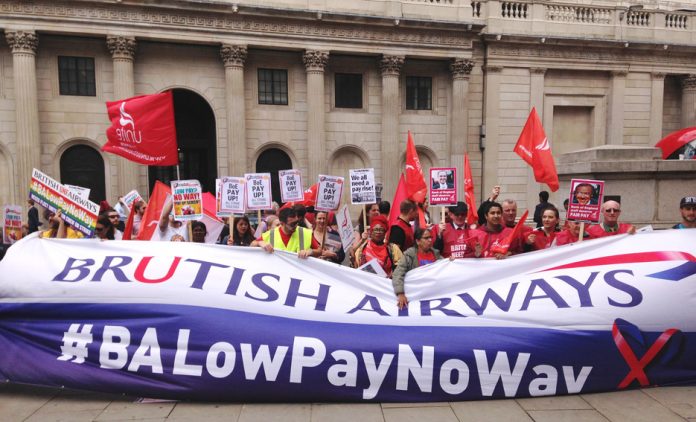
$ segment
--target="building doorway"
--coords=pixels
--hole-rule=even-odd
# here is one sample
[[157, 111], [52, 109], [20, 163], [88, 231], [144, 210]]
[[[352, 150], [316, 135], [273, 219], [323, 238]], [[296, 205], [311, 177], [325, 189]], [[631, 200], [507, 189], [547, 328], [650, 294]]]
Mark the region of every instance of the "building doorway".
[[[204, 191], [215, 192], [215, 182], [217, 174], [215, 118], [212, 109], [204, 98], [192, 91], [184, 89], [173, 89], [173, 96], [179, 160], [180, 180], [196, 179], [200, 182]], [[151, 192], [157, 179], [167, 184], [177, 179], [177, 166], [162, 167], [150, 166], [148, 170], [149, 186]]]
[[256, 162], [256, 173], [271, 173], [272, 197], [274, 201], [281, 205], [280, 183], [279, 185], [278, 174], [279, 170], [292, 169], [292, 162], [289, 156], [282, 150], [275, 148], [270, 148], [261, 153]]
[[89, 199], [97, 204], [106, 199], [104, 162], [100, 153], [95, 149], [86, 145], [75, 145], [70, 147], [61, 155], [60, 162], [60, 179], [62, 184], [66, 184], [78, 186], [90, 189]]

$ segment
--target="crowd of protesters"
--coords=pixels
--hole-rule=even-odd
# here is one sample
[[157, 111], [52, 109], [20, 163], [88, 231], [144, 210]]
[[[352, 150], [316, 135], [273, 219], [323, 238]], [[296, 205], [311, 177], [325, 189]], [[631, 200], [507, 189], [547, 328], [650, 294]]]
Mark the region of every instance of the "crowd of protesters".
[[[548, 201], [548, 193], [541, 191], [534, 215], [535, 228], [525, 225], [520, 226], [514, 236], [511, 235], [517, 223], [517, 203], [511, 199], [496, 202], [501, 190], [497, 185], [478, 210], [478, 224], [467, 225], [468, 207], [463, 201], [448, 207], [445, 220], [436, 225], [430, 223], [426, 207], [408, 200], [399, 203], [399, 217], [390, 224], [388, 220], [391, 205], [387, 201], [366, 205], [361, 212], [356, 230], [356, 242], [344, 251], [333, 212], [313, 211], [300, 204], [287, 204], [281, 207], [274, 203], [272, 209], [265, 211], [255, 228], [247, 216], [229, 217], [217, 240], [217, 244], [242, 247], [259, 247], [270, 253], [281, 250], [297, 253], [300, 258], [314, 257], [340, 265], [344, 264], [357, 268], [372, 263], [380, 267], [386, 277], [391, 278], [399, 308], [405, 307], [408, 303], [404, 288], [405, 275], [410, 270], [443, 259], [489, 258], [504, 259], [510, 256], [581, 241], [626, 233], [633, 234], [637, 230], [631, 223], [620, 222], [621, 204], [610, 199], [601, 205], [602, 222], [598, 224], [585, 225], [574, 221], [561, 222], [559, 210]], [[124, 238], [124, 230], [131, 230], [127, 238], [134, 237], [140, 231], [147, 204], [142, 200], [135, 202], [132, 224], [126, 229], [123, 219], [132, 211], [120, 200], [115, 208], [102, 201], [95, 229], [95, 237], [104, 240], [119, 240]], [[161, 240], [205, 243], [209, 232], [204, 222], [196, 221], [185, 224], [175, 219], [171, 211], [172, 205], [169, 201], [164, 207], [157, 227]], [[45, 209], [43, 214], [47, 227], [42, 231], [35, 203], [29, 199], [28, 224], [24, 225], [25, 235], [38, 230], [40, 238], [82, 238], [83, 234], [67, 225], [60, 211], [54, 212]], [[673, 229], [696, 228], [696, 196], [688, 196], [681, 199], [679, 205], [681, 220]], [[420, 227], [418, 220], [426, 220], [425, 227]], [[498, 247], [506, 241], [506, 252]], [[580, 188], [577, 197], [583, 197]], [[568, 200], [564, 204], [567, 210]]]

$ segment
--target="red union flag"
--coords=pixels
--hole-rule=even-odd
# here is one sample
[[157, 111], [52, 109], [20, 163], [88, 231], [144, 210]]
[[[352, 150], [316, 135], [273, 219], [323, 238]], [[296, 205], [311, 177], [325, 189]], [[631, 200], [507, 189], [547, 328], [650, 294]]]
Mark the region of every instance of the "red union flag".
[[533, 168], [535, 180], [540, 183], [546, 183], [553, 192], [557, 191], [559, 187], [559, 182], [554, 160], [552, 155], [550, 146], [542, 125], [535, 108], [533, 108], [521, 133], [514, 150], [519, 156]]
[[106, 131], [108, 141], [101, 150], [121, 156], [131, 161], [146, 165], [161, 166], [178, 165], [178, 157], [172, 91], [168, 91], [160, 94], [147, 95], [106, 103], [109, 116], [112, 124]]
[[[424, 203], [427, 192], [427, 186], [424, 179], [421, 165], [415, 146], [411, 133], [409, 130], [407, 144], [405, 170], [405, 177], [408, 199], [412, 200], [417, 203]], [[398, 204], [394, 206], [398, 208]]]
[[466, 221], [469, 226], [478, 222], [478, 216], [475, 201], [474, 185], [468, 154], [464, 154], [464, 179], [465, 201], [467, 205], [467, 216]]

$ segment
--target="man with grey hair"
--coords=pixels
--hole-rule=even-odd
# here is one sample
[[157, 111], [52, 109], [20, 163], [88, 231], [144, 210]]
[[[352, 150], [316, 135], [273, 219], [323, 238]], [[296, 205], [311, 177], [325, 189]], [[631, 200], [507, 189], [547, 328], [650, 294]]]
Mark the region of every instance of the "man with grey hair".
[[609, 200], [603, 203], [601, 208], [603, 220], [601, 224], [593, 225], [587, 229], [587, 233], [593, 238], [598, 238], [626, 233], [633, 234], [636, 232], [636, 228], [632, 225], [627, 223], [619, 223], [619, 218], [621, 211], [621, 205], [617, 201]]
[[[502, 201], [502, 215], [503, 225], [512, 229], [516, 226], [517, 210], [517, 204], [515, 200], [509, 198]], [[514, 254], [518, 254], [532, 249], [530, 248], [525, 248], [525, 245], [528, 244], [527, 239], [532, 232], [534, 228], [524, 225], [523, 225], [517, 238], [510, 245], [510, 251]]]

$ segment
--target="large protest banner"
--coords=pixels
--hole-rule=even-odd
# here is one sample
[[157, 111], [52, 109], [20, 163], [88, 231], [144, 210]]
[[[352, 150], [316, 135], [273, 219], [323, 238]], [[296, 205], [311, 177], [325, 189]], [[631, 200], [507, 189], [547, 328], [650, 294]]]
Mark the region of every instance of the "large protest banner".
[[30, 198], [35, 201], [43, 207], [48, 209], [53, 212], [57, 211], [58, 209], [62, 210], [62, 215], [66, 223], [90, 238], [93, 234], [99, 209], [99, 205], [83, 198], [73, 192], [68, 188], [37, 169], [33, 169], [30, 187]]
[[177, 399], [255, 401], [443, 401], [598, 392], [643, 386], [696, 383], [696, 230], [674, 230], [608, 237], [497, 260], [445, 260], [408, 272], [405, 285], [410, 307], [399, 313], [390, 280], [316, 259], [301, 260], [285, 252], [266, 253], [258, 249], [187, 243], [40, 239], [32, 236], [16, 243], [0, 263], [0, 273], [14, 276], [0, 278], [0, 380]]

